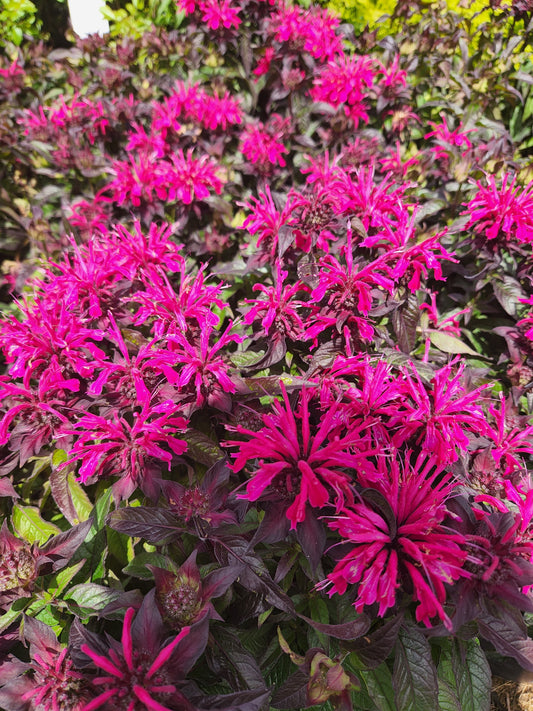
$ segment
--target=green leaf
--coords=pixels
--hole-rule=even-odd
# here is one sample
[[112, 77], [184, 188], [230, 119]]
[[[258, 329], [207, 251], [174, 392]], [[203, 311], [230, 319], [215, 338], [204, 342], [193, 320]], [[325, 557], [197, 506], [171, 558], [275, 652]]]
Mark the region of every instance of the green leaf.
[[437, 674], [432, 660], [431, 649], [427, 639], [417, 627], [411, 625], [405, 627], [401, 630], [395, 647], [393, 677], [393, 684], [396, 694], [396, 700], [398, 711], [433, 711], [437, 708], [438, 694], [438, 687]]
[[[50, 478], [50, 485], [53, 498], [61, 512], [70, 523], [74, 525], [88, 519], [92, 511], [93, 507], [86, 494], [76, 479], [75, 473], [67, 468], [59, 469], [53, 468]], [[56, 450], [54, 458], [57, 454], [63, 450]]]
[[31, 602], [33, 598], [30, 597], [26, 598], [20, 598], [14, 602], [6, 612], [0, 616], [0, 633], [4, 632], [7, 628], [17, 620], [24, 610]]
[[449, 354], [464, 354], [473, 355], [477, 357], [483, 357], [456, 336], [440, 331], [432, 331], [429, 335], [431, 343], [440, 350]]
[[53, 524], [44, 520], [41, 516], [38, 508], [30, 506], [21, 506], [16, 504], [13, 508], [12, 521], [14, 528], [19, 536], [31, 543], [37, 543], [42, 546], [50, 537], [62, 532], [59, 528]]
[[122, 572], [126, 575], [129, 575], [138, 578], [152, 580], [153, 578], [153, 573], [145, 566], [150, 565], [162, 568], [168, 569], [168, 557], [158, 553], [143, 551], [135, 556], [131, 562], [123, 568]]
[[74, 613], [81, 617], [88, 617], [96, 614], [105, 608], [108, 604], [117, 600], [123, 593], [119, 590], [114, 590], [102, 585], [91, 583], [83, 583], [73, 587], [65, 597], [65, 601], [72, 601], [75, 605], [69, 604], [69, 606]]
[[485, 655], [476, 639], [467, 640], [451, 639], [443, 652], [438, 666], [439, 696], [439, 710], [444, 711], [489, 711], [491, 698], [491, 670]]
[[54, 597], [58, 597], [72, 580], [85, 563], [86, 561], [82, 560], [73, 565], [62, 570], [55, 575], [54, 578], [48, 587], [49, 591]]
[[374, 669], [359, 672], [359, 675], [365, 683], [368, 693], [379, 711], [398, 711], [395, 701], [395, 692], [392, 683], [392, 675], [387, 665], [384, 663]]

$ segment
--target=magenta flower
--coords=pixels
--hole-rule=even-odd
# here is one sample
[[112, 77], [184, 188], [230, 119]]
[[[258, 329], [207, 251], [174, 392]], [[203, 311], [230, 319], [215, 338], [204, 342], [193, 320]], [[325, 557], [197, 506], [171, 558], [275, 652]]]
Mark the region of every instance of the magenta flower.
[[131, 355], [120, 330], [109, 312], [110, 325], [108, 338], [117, 344], [119, 352], [115, 351], [113, 360], [101, 361], [101, 371], [86, 391], [93, 397], [101, 394], [104, 387], [109, 391], [109, 398], [122, 406], [137, 405], [148, 407], [153, 396], [160, 390], [160, 386], [167, 382], [167, 378], [171, 380], [176, 376], [172, 368], [174, 364], [173, 354], [166, 349], [157, 348], [155, 339], [139, 347], [137, 352]]
[[279, 233], [282, 227], [293, 225], [291, 217], [295, 204], [295, 199], [288, 198], [284, 206], [280, 207], [275, 204], [269, 186], [266, 184], [264, 192], [258, 192], [259, 198], [252, 196], [249, 203], [243, 203], [243, 207], [251, 211], [243, 223], [243, 228], [253, 235], [258, 234], [256, 246], [264, 255], [273, 260], [277, 254]]
[[223, 183], [217, 172], [218, 167], [206, 154], [197, 158], [193, 156], [193, 150], [188, 150], [186, 156], [182, 149], [170, 154], [171, 165], [160, 166], [165, 175], [166, 182], [167, 199], [171, 201], [177, 200], [185, 205], [189, 205], [195, 200], [202, 200], [208, 197], [212, 191], [221, 194]]
[[51, 443], [59, 435], [61, 427], [70, 421], [67, 412], [71, 418], [76, 400], [65, 391], [76, 391], [80, 388], [78, 379], [63, 380], [57, 371], [50, 368], [41, 377], [36, 388], [13, 384], [10, 379], [0, 376], [0, 399], [2, 403], [0, 425], [0, 446], [9, 443], [9, 449], [18, 453], [17, 462], [21, 467], [31, 456], [38, 455], [43, 445]]
[[224, 303], [220, 297], [222, 284], [208, 284], [205, 276], [206, 264], [202, 265], [195, 275], [187, 274], [185, 262], [180, 267], [179, 287], [174, 288], [166, 274], [152, 271], [150, 282], [147, 278], [145, 291], [138, 291], [131, 300], [142, 304], [135, 316], [135, 325], [143, 324], [149, 319], [153, 321], [153, 333], [158, 337], [180, 334], [196, 334], [207, 325], [214, 327], [218, 324], [219, 316], [211, 310], [214, 306], [219, 309], [224, 308]]
[[84, 483], [96, 476], [118, 476], [119, 480], [113, 487], [116, 498], [128, 498], [138, 485], [149, 495], [154, 496], [154, 478], [158, 471], [153, 462], [166, 462], [170, 470], [173, 454], [180, 455], [186, 451], [188, 445], [183, 440], [176, 438], [176, 434], [185, 430], [187, 426], [186, 420], [174, 414], [176, 406], [172, 401], [168, 401], [156, 406], [145, 405], [141, 412], [130, 413], [129, 417], [114, 410], [112, 419], [89, 413], [80, 418], [74, 428], [65, 432], [78, 436], [69, 454], [69, 459], [62, 467], [80, 460], [79, 479]]
[[91, 377], [95, 367], [95, 358], [101, 358], [105, 354], [92, 341], [100, 341], [104, 335], [97, 329], [86, 328], [82, 319], [68, 310], [67, 306], [63, 300], [37, 300], [33, 305], [25, 304], [20, 306], [25, 320], [19, 321], [13, 316], [0, 323], [0, 345], [3, 349], [8, 363], [12, 363], [9, 373], [13, 377], [23, 377], [24, 387], [29, 387], [30, 379], [41, 377], [47, 369], [58, 367], [64, 381], [68, 381], [76, 374], [82, 377]]
[[364, 102], [368, 88], [372, 86], [374, 75], [372, 68], [372, 61], [369, 57], [343, 54], [328, 62], [329, 63], [320, 69], [314, 80], [314, 87], [310, 93], [314, 101], [327, 103], [336, 108], [343, 106], [346, 115], [352, 119], [357, 127], [359, 120], [368, 121], [368, 116], [365, 110]]
[[449, 129], [444, 113], [441, 113], [441, 124], [430, 123], [434, 130], [424, 135], [425, 140], [434, 136], [436, 145], [430, 149], [433, 154], [436, 161], [448, 161], [451, 152], [455, 146], [460, 147], [464, 147], [465, 151], [472, 147], [471, 141], [467, 138], [467, 134], [478, 130], [474, 128], [463, 130], [463, 124], [459, 122], [459, 126], [454, 130]]
[[390, 271], [386, 264], [386, 255], [369, 262], [359, 270], [354, 263], [352, 241], [352, 229], [348, 223], [347, 243], [344, 250], [346, 265], [341, 264], [334, 256], [329, 254], [319, 260], [319, 283], [312, 293], [312, 299], [318, 303], [325, 298], [329, 308], [329, 316], [335, 316], [337, 320], [344, 315], [344, 321], [356, 312], [367, 315], [372, 306], [372, 295], [377, 286], [391, 293], [394, 282], [389, 277]]
[[245, 299], [246, 303], [252, 305], [245, 315], [244, 323], [248, 325], [252, 324], [260, 319], [263, 331], [261, 335], [266, 337], [280, 335], [296, 340], [301, 337], [304, 326], [303, 321], [296, 311], [306, 306], [306, 303], [292, 298], [299, 292], [304, 292], [308, 289], [298, 282], [290, 286], [284, 286], [284, 282], [287, 278], [289, 272], [282, 270], [280, 260], [276, 260], [276, 273], [275, 286], [269, 287], [259, 284], [254, 285], [253, 290], [262, 292], [263, 298], [259, 299]]
[[231, 96], [227, 90], [222, 96], [213, 96], [209, 94], [197, 84], [188, 85], [178, 80], [173, 94], [159, 102], [154, 103], [153, 108], [152, 131], [166, 139], [170, 131], [179, 132], [181, 125], [177, 119], [192, 121], [201, 125], [213, 131], [219, 128], [226, 130], [228, 126], [242, 123], [242, 111], [238, 99]]
[[253, 164], [258, 164], [259, 169], [263, 172], [269, 172], [273, 166], [285, 167], [286, 163], [283, 154], [288, 154], [288, 149], [269, 132], [265, 128], [263, 124], [260, 122], [256, 125], [251, 124], [245, 127], [241, 134], [241, 144], [240, 149], [246, 158]]
[[490, 405], [489, 412], [494, 420], [494, 424], [488, 424], [485, 435], [491, 440], [489, 452], [495, 465], [499, 468], [503, 478], [507, 478], [517, 471], [525, 473], [526, 469], [525, 463], [519, 455], [523, 454], [528, 455], [533, 454], [533, 425], [527, 425], [528, 417], [519, 417], [513, 413], [511, 404], [500, 394], [500, 406], [497, 410], [496, 405]]
[[116, 225], [114, 230], [108, 237], [108, 250], [115, 260], [119, 262], [121, 272], [130, 280], [140, 279], [148, 283], [153, 283], [153, 274], [158, 271], [167, 274], [171, 272], [184, 272], [186, 262], [180, 253], [182, 246], [175, 243], [172, 239], [173, 229], [171, 225], [164, 223], [160, 225], [151, 222], [147, 232], [143, 231], [139, 222], [135, 221], [131, 230], [122, 225]]
[[59, 273], [53, 273], [51, 269], [47, 270], [47, 284], [41, 288], [47, 299], [54, 299], [64, 302], [70, 312], [78, 315], [82, 321], [99, 319], [104, 313], [117, 304], [117, 282], [123, 277], [115, 255], [100, 242], [95, 240], [79, 247], [71, 238], [72, 253], [64, 255], [60, 263], [51, 262], [51, 266]]
[[34, 618], [26, 617], [23, 625], [24, 637], [29, 644], [30, 662], [26, 663], [10, 658], [0, 666], [0, 706], [11, 711], [81, 711], [85, 704], [90, 700], [92, 693], [89, 680], [86, 676], [75, 669], [67, 649], [60, 646], [51, 628]]
[[249, 438], [245, 441], [233, 441], [226, 444], [240, 447], [231, 470], [238, 472], [252, 461], [257, 459], [257, 466], [241, 497], [250, 501], [257, 501], [267, 489], [277, 492], [282, 499], [291, 502], [286, 511], [286, 517], [290, 520], [292, 529], [305, 520], [307, 506], [320, 509], [330, 505], [341, 511], [346, 502], [353, 502], [353, 478], [345, 468], [371, 470], [365, 456], [370, 454], [365, 425], [345, 430], [341, 403], [332, 403], [325, 412], [320, 413], [320, 422], [316, 425], [311, 424], [310, 404], [312, 399], [312, 390], [302, 390], [299, 395], [298, 408], [293, 412], [284, 384], [280, 382], [283, 404], [278, 401], [273, 404], [274, 412], [263, 416], [264, 426], [256, 432], [237, 426], [236, 432]]
[[393, 439], [396, 447], [407, 441], [414, 443], [429, 455], [435, 456], [438, 462], [444, 465], [458, 460], [458, 451], [466, 452], [469, 445], [468, 431], [478, 436], [487, 433], [487, 424], [485, 415], [481, 407], [482, 394], [489, 385], [481, 386], [468, 392], [461, 381], [464, 369], [464, 362], [456, 368], [457, 359], [435, 372], [430, 389], [426, 387], [416, 370], [412, 367], [412, 374], [405, 372], [406, 382], [404, 406], [391, 421], [391, 425], [398, 429]]
[[434, 470], [435, 458], [419, 459], [412, 466], [409, 453], [401, 465], [394, 456], [380, 458], [381, 476], [375, 485], [376, 491], [362, 494], [357, 503], [352, 504], [330, 520], [329, 525], [332, 530], [337, 530], [344, 541], [355, 545], [339, 562], [329, 577], [318, 586], [322, 589], [332, 587], [331, 593], [344, 594], [349, 585], [356, 585], [355, 609], [360, 613], [365, 606], [379, 604], [378, 615], [382, 616], [397, 603], [400, 591], [408, 590], [417, 602], [416, 619], [429, 627], [433, 617], [438, 616], [449, 629], [452, 624], [443, 607], [446, 601], [445, 584], [450, 584], [466, 573], [461, 570], [467, 554], [461, 546], [465, 543], [463, 536], [448, 529], [444, 522], [448, 512], [446, 505], [455, 485], [450, 476], [440, 477], [442, 466]]
[[478, 192], [470, 202], [465, 205], [466, 209], [465, 214], [470, 214], [470, 220], [466, 226], [466, 230], [472, 227], [477, 234], [483, 234], [489, 240], [498, 240], [507, 246], [515, 240], [519, 243], [533, 243], [533, 180], [524, 189], [516, 185], [516, 176], [505, 174], [501, 183], [501, 187], [497, 187], [495, 176], [487, 176], [487, 186], [483, 186], [481, 182], [477, 182]]
[[153, 596], [147, 595], [136, 615], [134, 608], [129, 608], [124, 619], [121, 643], [108, 636], [107, 643], [93, 635], [88, 634], [80, 624], [76, 630], [80, 637], [88, 640], [80, 645], [80, 651], [89, 658], [99, 674], [92, 681], [96, 695], [82, 707], [82, 711], [93, 711], [97, 709], [126, 708], [130, 711], [172, 711], [176, 708], [192, 711], [193, 707], [178, 689], [178, 685], [203, 649], [193, 649], [195, 642], [190, 639], [187, 650], [183, 642], [189, 634], [190, 627], [186, 626], [173, 639], [164, 641], [164, 628], [159, 614], [154, 608]]
[[205, 324], [200, 333], [198, 338], [192, 341], [180, 333], [175, 333], [168, 337], [168, 341], [172, 344], [172, 355], [178, 371], [172, 383], [178, 386], [185, 393], [194, 390], [194, 408], [200, 408], [206, 404], [224, 411], [231, 411], [231, 398], [228, 394], [236, 392], [238, 382], [235, 376], [229, 375], [229, 365], [219, 351], [229, 344], [241, 342], [243, 338], [230, 333], [234, 324], [230, 323], [223, 333], [216, 332], [216, 340], [214, 344], [210, 345], [211, 337], [215, 335], [214, 329], [209, 324]]
[[267, 26], [267, 32], [273, 35], [273, 39], [277, 42], [287, 43], [290, 48], [301, 48], [312, 55], [315, 59], [330, 60], [343, 53], [342, 39], [335, 33], [339, 25], [339, 19], [328, 10], [318, 7], [305, 8], [283, 4], [272, 13]]
[[231, 5], [230, 0], [203, 0], [199, 3], [202, 14], [202, 19], [210, 29], [217, 30], [222, 27], [228, 29], [233, 28], [237, 29], [243, 20], [239, 17], [240, 7]]

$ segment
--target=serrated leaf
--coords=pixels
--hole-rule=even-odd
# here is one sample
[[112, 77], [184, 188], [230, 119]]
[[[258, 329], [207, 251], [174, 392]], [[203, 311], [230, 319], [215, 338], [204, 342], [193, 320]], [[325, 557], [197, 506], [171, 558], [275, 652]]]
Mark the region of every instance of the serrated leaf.
[[26, 607], [30, 605], [32, 598], [28, 597], [29, 598], [20, 598], [14, 602], [6, 612], [0, 616], [0, 633], [4, 632], [6, 629], [18, 619]]
[[395, 692], [392, 683], [392, 676], [388, 666], [384, 663], [374, 669], [358, 672], [366, 686], [369, 695], [379, 711], [399, 711], [395, 702]]
[[464, 354], [473, 355], [479, 358], [479, 357], [483, 357], [461, 340], [455, 336], [441, 331], [432, 331], [429, 335], [431, 343], [440, 350], [449, 354]]
[[298, 669], [294, 674], [291, 675], [273, 695], [271, 703], [274, 709], [290, 709], [305, 708], [308, 706], [307, 697], [307, 688], [309, 680], [309, 675]]
[[54, 580], [49, 586], [49, 591], [56, 597], [60, 596], [63, 591], [72, 580], [80, 569], [81, 569], [86, 561], [82, 560], [74, 565], [63, 569], [55, 575]]
[[79, 617], [87, 617], [104, 609], [108, 604], [116, 601], [123, 593], [119, 590], [114, 590], [102, 585], [91, 583], [83, 583], [73, 587], [64, 598], [68, 602], [73, 601], [76, 606], [68, 605]]
[[164, 509], [140, 506], [121, 508], [109, 514], [106, 520], [108, 526], [113, 529], [129, 536], [143, 538], [151, 544], [162, 545], [177, 539], [183, 531], [176, 518], [171, 512]]
[[265, 684], [262, 673], [256, 661], [249, 651], [245, 648], [237, 635], [230, 628], [219, 626], [214, 637], [214, 645], [209, 651], [209, 663], [211, 668], [215, 670], [215, 673], [228, 681], [233, 689], [237, 690], [254, 689], [258, 690], [265, 687]]
[[31, 506], [21, 506], [16, 504], [13, 508], [12, 521], [14, 528], [19, 536], [31, 543], [36, 543], [42, 545], [52, 536], [61, 533], [61, 530], [53, 524], [44, 520], [41, 516], [39, 508]]
[[392, 323], [395, 334], [398, 340], [398, 345], [403, 352], [409, 354], [413, 349], [415, 345], [417, 336], [417, 329], [420, 317], [420, 311], [416, 294], [410, 293], [405, 303], [400, 305], [392, 314]]
[[396, 642], [401, 624], [404, 616], [400, 613], [369, 633], [363, 632], [364, 636], [361, 636], [349, 645], [349, 649], [355, 652], [364, 664], [370, 669], [378, 667], [388, 656]]
[[444, 650], [437, 670], [439, 682], [439, 704], [442, 711], [489, 711], [491, 695], [491, 672], [489, 664], [484, 653], [476, 639], [467, 640], [451, 639], [448, 644], [448, 648]]
[[[511, 610], [502, 609], [499, 617], [485, 614], [478, 621], [479, 632], [482, 637], [492, 643], [497, 651], [506, 656], [513, 657], [526, 671], [533, 671], [533, 640], [528, 638], [525, 624], [520, 625], [517, 619], [513, 618]], [[517, 616], [522, 613], [515, 611]]]
[[122, 571], [124, 574], [143, 579], [153, 579], [153, 573], [145, 566], [149, 565], [166, 569], [168, 568], [168, 560], [167, 556], [154, 552], [149, 552], [143, 551], [135, 556], [128, 565], [124, 567]]
[[437, 708], [438, 692], [438, 684], [436, 670], [432, 660], [431, 649], [426, 637], [415, 626], [408, 626], [401, 629], [395, 648], [393, 675], [392, 680], [396, 695], [396, 700], [398, 711], [433, 711]]
[[53, 498], [61, 512], [69, 522], [74, 525], [89, 518], [93, 507], [86, 494], [76, 479], [75, 473], [67, 468], [60, 469], [53, 468], [49, 480]]
[[225, 457], [224, 451], [220, 448], [216, 442], [199, 430], [192, 429], [188, 429], [186, 433], [182, 434], [181, 437], [188, 445], [187, 452], [188, 457], [206, 466], [211, 467], [217, 462]]
[[517, 317], [517, 309], [519, 305], [519, 300], [526, 298], [526, 294], [517, 280], [508, 275], [504, 275], [501, 279], [496, 279], [492, 281], [492, 285], [495, 297], [507, 314], [513, 317]]

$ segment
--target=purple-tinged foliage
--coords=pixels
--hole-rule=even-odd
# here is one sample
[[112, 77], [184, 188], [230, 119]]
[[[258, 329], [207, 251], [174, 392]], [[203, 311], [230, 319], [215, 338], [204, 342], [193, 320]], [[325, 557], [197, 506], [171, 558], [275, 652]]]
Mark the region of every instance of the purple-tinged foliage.
[[325, 9], [261, 0], [181, 0], [170, 31], [160, 27], [131, 36], [92, 37], [55, 52], [42, 43], [0, 52], [0, 209], [1, 299], [9, 302], [0, 323], [0, 508], [3, 521], [0, 704], [16, 711], [162, 711], [222, 709], [248, 711], [326, 704], [336, 709], [435, 708], [438, 693], [456, 707], [489, 709], [487, 660], [477, 637], [531, 671], [533, 655], [527, 627], [532, 606], [531, 383], [533, 379], [529, 133], [531, 93], [526, 64], [532, 36], [522, 9], [487, 8], [491, 20], [474, 37], [470, 24], [436, 6], [399, 2], [391, 20], [359, 34]]

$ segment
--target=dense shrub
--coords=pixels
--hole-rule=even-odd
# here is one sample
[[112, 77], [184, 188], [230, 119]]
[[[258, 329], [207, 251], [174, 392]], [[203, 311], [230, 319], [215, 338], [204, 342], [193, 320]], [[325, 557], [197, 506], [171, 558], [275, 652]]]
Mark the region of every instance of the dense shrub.
[[297, 709], [315, 705], [345, 709], [489, 709], [492, 664], [504, 657], [533, 672], [533, 646], [528, 627], [533, 609], [530, 387], [533, 378], [531, 261], [533, 184], [529, 175], [527, 18], [518, 43], [505, 35], [510, 15], [496, 10], [491, 32], [472, 50], [463, 23], [438, 28], [437, 15], [401, 5], [393, 18], [394, 35], [382, 42], [371, 32], [356, 36], [325, 10], [246, 0], [240, 3], [183, 0], [176, 30], [154, 28], [140, 37], [92, 38], [62, 51], [35, 44], [2, 59], [0, 204], [5, 310], [0, 326], [4, 373], [0, 378], [0, 487], [2, 514], [0, 577], [2, 654], [0, 706], [8, 711], [124, 709]]

